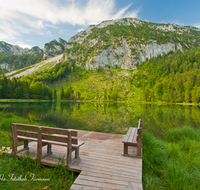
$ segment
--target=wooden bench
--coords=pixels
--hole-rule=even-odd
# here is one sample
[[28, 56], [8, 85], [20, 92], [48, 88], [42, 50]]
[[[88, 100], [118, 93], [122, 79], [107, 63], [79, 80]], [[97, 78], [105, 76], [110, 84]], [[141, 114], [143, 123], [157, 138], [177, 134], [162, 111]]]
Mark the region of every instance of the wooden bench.
[[132, 156], [134, 157], [138, 157], [141, 158], [142, 156], [142, 120], [140, 119], [139, 121], [138, 128], [136, 128], [130, 127], [122, 142], [124, 143], [124, 154], [122, 155], [127, 156], [131, 156], [133, 155], [128, 154], [128, 148], [129, 146], [136, 147], [137, 147], [137, 156]]
[[[13, 141], [12, 148], [12, 154], [16, 156], [17, 150], [17, 146], [18, 142], [23, 141], [24, 141], [24, 149], [28, 149], [28, 141], [36, 141], [37, 143], [37, 158], [39, 162], [39, 164], [41, 163], [42, 153], [42, 147], [46, 145], [47, 145], [47, 155], [52, 153], [52, 152], [51, 148], [53, 144], [55, 145], [66, 146], [67, 148], [66, 152], [67, 154], [67, 158], [66, 165], [69, 166], [77, 159], [79, 158], [79, 147], [85, 143], [83, 142], [78, 142], [77, 135], [78, 137], [78, 132], [75, 130], [48, 127], [40, 126], [29, 125], [23, 124], [13, 123], [12, 126], [12, 137]], [[72, 162], [72, 152], [75, 151], [75, 158]]]

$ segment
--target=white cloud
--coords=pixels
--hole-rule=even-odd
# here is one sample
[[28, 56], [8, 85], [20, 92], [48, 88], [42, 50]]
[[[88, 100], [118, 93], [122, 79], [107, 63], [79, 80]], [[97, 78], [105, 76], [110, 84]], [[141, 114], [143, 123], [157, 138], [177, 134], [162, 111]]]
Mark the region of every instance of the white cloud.
[[195, 24], [192, 26], [199, 28], [200, 28], [200, 23], [196, 24]]
[[77, 33], [85, 30], [86, 29], [79, 29], [77, 32]]
[[16, 44], [23, 48], [27, 48], [31, 49], [32, 47], [32, 46], [21, 41], [15, 41], [15, 45]]
[[46, 34], [48, 35], [46, 36], [52, 37], [52, 35], [51, 31], [48, 30]]
[[0, 40], [15, 40], [23, 34], [27, 34], [34, 33], [41, 35], [51, 35], [49, 28], [57, 29], [57, 24], [65, 23], [73, 25], [82, 25], [97, 24], [104, 20], [116, 19], [124, 17], [137, 17], [140, 10], [134, 10], [127, 12], [130, 8], [131, 4], [127, 6], [120, 9], [116, 9], [116, 4], [115, 0], [86, 0], [86, 3], [84, 5], [80, 5], [79, 1], [71, 0], [66, 0], [61, 2], [61, 0], [39, 0], [41, 1], [33, 0], [7, 0], [5, 1], [0, 1], [0, 11], [1, 9], [0, 20], [1, 25], [0, 32]]

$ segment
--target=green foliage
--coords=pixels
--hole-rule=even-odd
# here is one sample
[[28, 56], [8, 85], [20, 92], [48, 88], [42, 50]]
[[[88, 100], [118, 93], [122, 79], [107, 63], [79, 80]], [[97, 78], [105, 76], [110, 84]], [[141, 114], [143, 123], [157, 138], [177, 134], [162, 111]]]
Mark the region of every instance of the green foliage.
[[[162, 56], [145, 62], [138, 66], [138, 72], [136, 76], [138, 78], [133, 78], [132, 82], [135, 83], [138, 88], [142, 88], [144, 95], [146, 92], [147, 87], [151, 93], [155, 93], [155, 99], [154, 101], [175, 102], [199, 103], [200, 99], [199, 98], [199, 86], [200, 70], [199, 72], [200, 64], [200, 49], [195, 50], [190, 50], [183, 52], [177, 51], [177, 52]], [[141, 87], [143, 83], [145, 85], [145, 89]], [[147, 98], [143, 100], [148, 102]]]
[[29, 54], [17, 55], [5, 53], [0, 53], [0, 64], [6, 63], [10, 65], [10, 68], [12, 68], [12, 70], [16, 70], [24, 67], [32, 65], [41, 61], [43, 56], [43, 53], [32, 55], [34, 54]]
[[26, 81], [22, 81], [18, 79], [14, 78], [12, 80], [8, 79], [4, 76], [3, 78], [0, 78], [0, 99], [44, 99], [51, 100], [52, 98], [52, 91], [47, 85], [42, 82], [36, 81], [33, 80], [31, 83]]
[[[30, 159], [28, 153], [27, 156], [22, 158], [6, 156], [7, 155], [0, 155], [1, 178], [7, 179], [6, 181], [2, 180], [0, 184], [0, 189], [11, 190], [20, 189], [24, 190], [29, 189], [37, 190], [38, 189], [50, 189], [55, 190], [66, 189], [70, 189], [71, 186], [77, 175], [72, 172], [67, 171], [63, 163], [61, 162], [59, 163], [58, 168], [49, 167], [41, 166], [43, 165], [38, 165], [38, 162]], [[16, 181], [12, 180], [8, 180], [12, 177], [8, 175], [13, 175], [13, 179], [14, 178], [20, 179], [20, 175], [22, 179], [26, 179], [27, 180]], [[37, 179], [42, 179], [40, 180], [35, 180]]]
[[51, 84], [50, 83], [58, 81], [64, 78], [74, 70], [75, 66], [75, 65], [74, 61], [63, 61], [65, 62], [60, 62], [53, 67], [54, 68], [49, 69], [45, 69], [40, 71], [41, 72], [36, 72], [32, 74], [25, 76], [23, 76], [19, 79], [22, 81], [29, 81], [31, 80], [38, 81]]
[[200, 130], [196, 130], [189, 127], [184, 127], [180, 129], [170, 129], [164, 133], [165, 141], [162, 141], [157, 139], [149, 133], [143, 133], [143, 185], [144, 189], [170, 189], [174, 190], [179, 189], [188, 190], [186, 189], [191, 189], [191, 190], [200, 188], [200, 150], [199, 152], [200, 144]]
[[[130, 84], [130, 80], [135, 73], [135, 71], [129, 71], [118, 69], [108, 69], [110, 70], [100, 68], [95, 70], [87, 70], [76, 67], [73, 73], [71, 73], [69, 77], [68, 76], [64, 82], [64, 80], [59, 83], [60, 84], [56, 83], [50, 86], [52, 90], [57, 89], [58, 97], [62, 99], [72, 100], [76, 99], [80, 100], [101, 101], [119, 101], [132, 100], [134, 101], [141, 100], [141, 93], [140, 89], [135, 89], [134, 85]], [[65, 93], [62, 91], [65, 90]], [[71, 91], [70, 89], [71, 86]]]
[[172, 142], [176, 143], [180, 141], [184, 141], [186, 139], [191, 140], [200, 141], [200, 136], [199, 131], [195, 131], [195, 130], [189, 127], [188, 127], [185, 126], [180, 129], [172, 129], [168, 130], [168, 131], [165, 135], [165, 141], [168, 142]]

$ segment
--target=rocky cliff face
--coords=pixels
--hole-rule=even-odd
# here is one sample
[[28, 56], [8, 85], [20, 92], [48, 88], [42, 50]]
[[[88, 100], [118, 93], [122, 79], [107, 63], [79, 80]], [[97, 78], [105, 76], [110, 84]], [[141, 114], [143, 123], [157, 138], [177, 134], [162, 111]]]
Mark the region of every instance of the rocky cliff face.
[[193, 27], [186, 27], [173, 24], [157, 24], [148, 22], [148, 21], [130, 18], [122, 19], [101, 22], [99, 25], [91, 25], [84, 31], [80, 31], [67, 42], [72, 44], [65, 52], [65, 58], [66, 60], [70, 59], [75, 60], [76, 64], [87, 69], [95, 69], [99, 67], [106, 68], [119, 68], [133, 70], [131, 69], [136, 69], [136, 65], [145, 61], [170, 52], [178, 50], [183, 51], [194, 47], [196, 48], [200, 46], [200, 30]]
[[0, 64], [0, 69], [2, 69], [3, 71], [3, 69], [9, 72], [12, 71], [11, 65], [7, 63], [4, 63]]
[[[92, 57], [86, 61], [85, 68], [88, 69], [95, 69], [100, 67], [103, 68], [120, 68], [130, 70], [136, 69], [136, 65], [149, 59], [157, 57], [159, 55], [167, 54], [171, 51], [175, 51], [175, 44], [171, 43], [163, 44], [159, 45], [152, 41], [151, 43], [146, 45], [146, 44], [135, 45], [131, 47], [130, 48], [124, 39], [122, 46], [114, 49], [113, 48], [112, 46], [109, 47], [97, 56]], [[131, 52], [131, 48], [136, 48], [135, 53], [134, 56]], [[178, 49], [182, 50], [182, 46], [179, 44], [177, 49]], [[136, 57], [135, 55], [139, 55]]]

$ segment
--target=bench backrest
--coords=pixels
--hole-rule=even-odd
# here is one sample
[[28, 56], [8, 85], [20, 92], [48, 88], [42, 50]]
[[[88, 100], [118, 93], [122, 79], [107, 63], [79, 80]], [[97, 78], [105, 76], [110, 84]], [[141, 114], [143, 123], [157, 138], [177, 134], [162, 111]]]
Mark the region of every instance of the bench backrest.
[[[38, 134], [41, 133], [42, 139], [47, 140], [59, 142], [68, 143], [69, 139], [68, 138], [72, 139], [71, 140], [71, 144], [78, 144], [78, 139], [74, 137], [76, 137], [78, 136], [78, 132], [75, 130], [63, 129], [59, 128], [55, 128], [40, 126], [30, 125], [15, 123], [12, 124], [14, 132], [18, 137], [18, 135], [28, 137], [34, 138], [38, 138]], [[45, 134], [46, 133], [48, 134]], [[53, 134], [55, 135], [52, 135]]]
[[143, 120], [139, 119], [138, 128], [137, 134], [138, 133], [137, 140], [138, 142], [138, 137], [139, 139], [142, 135], [142, 121]]
[[142, 120], [140, 119], [139, 118], [138, 129], [137, 144], [137, 156], [141, 156], [142, 154]]

